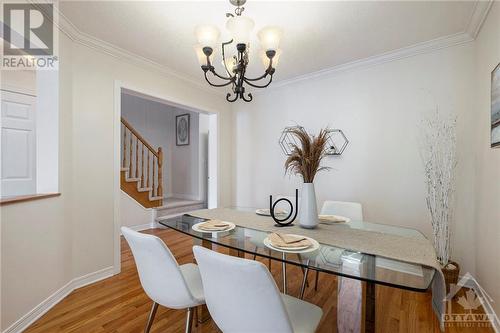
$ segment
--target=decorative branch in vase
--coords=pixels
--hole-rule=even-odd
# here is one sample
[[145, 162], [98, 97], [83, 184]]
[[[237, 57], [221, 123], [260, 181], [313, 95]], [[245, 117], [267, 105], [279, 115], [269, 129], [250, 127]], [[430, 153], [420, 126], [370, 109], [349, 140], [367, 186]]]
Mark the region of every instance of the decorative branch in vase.
[[440, 263], [448, 285], [451, 283], [457, 283], [459, 272], [459, 265], [455, 262], [450, 261], [450, 244], [451, 230], [450, 226], [453, 216], [454, 195], [455, 189], [455, 171], [457, 163], [456, 154], [456, 117], [452, 116], [442, 116], [437, 108], [435, 112], [423, 119], [421, 133], [421, 154], [424, 165], [424, 169], [427, 192], [426, 202], [430, 215], [433, 232], [433, 240], [438, 260]]
[[318, 223], [318, 215], [316, 198], [314, 186], [314, 178], [319, 171], [328, 170], [328, 167], [321, 166], [322, 159], [326, 156], [327, 150], [328, 129], [322, 129], [317, 136], [310, 136], [303, 127], [298, 126], [289, 131], [289, 134], [298, 139], [298, 144], [292, 144], [292, 152], [285, 162], [285, 173], [300, 175], [303, 179], [304, 183], [302, 189], [299, 213], [299, 222], [301, 227], [308, 228], [315, 228]]

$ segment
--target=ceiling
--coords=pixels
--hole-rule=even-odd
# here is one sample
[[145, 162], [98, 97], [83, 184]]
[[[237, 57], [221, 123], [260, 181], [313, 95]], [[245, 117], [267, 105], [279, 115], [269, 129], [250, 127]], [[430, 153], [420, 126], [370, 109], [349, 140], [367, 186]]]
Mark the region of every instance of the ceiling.
[[[467, 28], [475, 7], [475, 1], [386, 1], [369, 1], [365, 2], [351, 1], [338, 2], [332, 1], [256, 1], [248, 0], [243, 14], [251, 17], [256, 23], [255, 33], [265, 25], [278, 25], [284, 30], [280, 62], [275, 75], [275, 81], [288, 79], [417, 44], [438, 38], [464, 32]], [[196, 43], [194, 28], [200, 24], [216, 24], [221, 31], [223, 40], [230, 39], [225, 28], [225, 12], [234, 12], [228, 1], [80, 1], [60, 2], [60, 9], [64, 16], [82, 32], [158, 63], [192, 79], [199, 80], [202, 76], [193, 48]], [[257, 55], [258, 43], [256, 38], [251, 44], [250, 74], [257, 76], [263, 72], [263, 67]], [[220, 50], [216, 61], [216, 65], [220, 65]]]

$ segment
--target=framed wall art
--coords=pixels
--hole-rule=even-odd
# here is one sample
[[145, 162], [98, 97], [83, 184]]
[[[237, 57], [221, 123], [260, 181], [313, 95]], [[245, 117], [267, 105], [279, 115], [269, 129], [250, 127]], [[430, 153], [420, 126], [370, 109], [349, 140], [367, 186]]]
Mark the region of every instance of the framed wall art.
[[491, 147], [500, 148], [500, 65], [499, 63], [492, 72], [491, 77]]
[[184, 146], [189, 145], [190, 141], [190, 114], [184, 114], [176, 116], [176, 145], [179, 146]]

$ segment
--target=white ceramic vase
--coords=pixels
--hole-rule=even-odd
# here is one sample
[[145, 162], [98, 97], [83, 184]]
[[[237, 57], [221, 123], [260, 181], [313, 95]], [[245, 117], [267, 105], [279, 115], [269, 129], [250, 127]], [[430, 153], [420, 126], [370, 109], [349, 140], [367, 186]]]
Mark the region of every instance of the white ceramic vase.
[[311, 229], [315, 228], [318, 224], [318, 218], [317, 205], [314, 184], [312, 183], [304, 183], [302, 187], [302, 191], [301, 196], [299, 214], [299, 222], [300, 226], [304, 228]]

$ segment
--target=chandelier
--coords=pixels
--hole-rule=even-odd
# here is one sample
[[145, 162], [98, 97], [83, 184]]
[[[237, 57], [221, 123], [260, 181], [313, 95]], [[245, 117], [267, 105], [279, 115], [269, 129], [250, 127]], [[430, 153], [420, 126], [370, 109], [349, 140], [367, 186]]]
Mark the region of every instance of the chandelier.
[[[242, 15], [246, 0], [230, 0], [231, 4], [237, 7], [234, 14], [227, 13], [226, 29], [230, 32], [232, 39], [221, 44], [222, 65], [225, 73], [221, 75], [214, 70], [213, 61], [220, 33], [217, 27], [212, 25], [199, 26], [194, 30], [199, 44], [195, 48], [205, 79], [211, 86], [218, 87], [230, 86], [232, 93], [227, 93], [226, 98], [227, 102], [234, 102], [239, 99], [249, 102], [253, 99], [252, 94], [244, 92], [247, 85], [256, 88], [266, 88], [272, 81], [281, 51], [278, 47], [282, 34], [281, 28], [267, 26], [259, 31], [257, 35], [261, 46], [260, 56], [265, 69], [264, 75], [249, 79], [246, 75], [249, 60], [250, 36], [255, 24], [253, 20]], [[231, 44], [234, 44], [232, 52], [227, 50]], [[212, 82], [209, 78], [209, 72], [216, 81]]]

